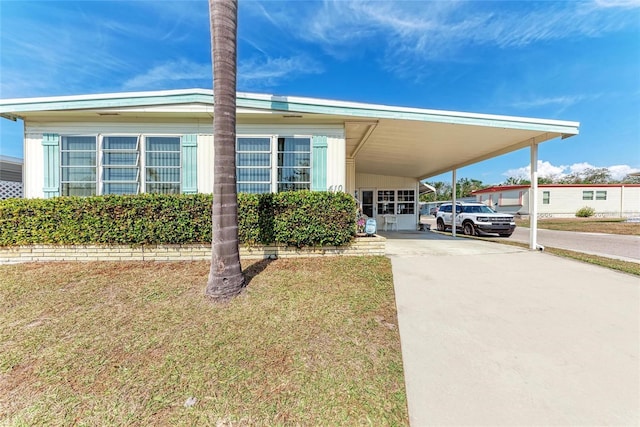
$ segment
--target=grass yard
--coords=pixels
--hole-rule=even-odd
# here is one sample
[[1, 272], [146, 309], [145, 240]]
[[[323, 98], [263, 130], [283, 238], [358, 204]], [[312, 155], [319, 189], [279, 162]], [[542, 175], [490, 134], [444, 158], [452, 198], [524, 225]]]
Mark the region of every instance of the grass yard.
[[383, 257], [338, 257], [334, 258], [261, 261], [244, 265], [250, 283], [245, 293], [226, 305], [213, 304], [202, 295], [208, 272], [207, 262], [161, 263], [41, 263], [0, 266], [0, 425], [197, 425], [230, 426], [259, 425], [409, 425], [390, 261]]
[[[640, 223], [635, 223], [627, 222], [623, 219], [617, 218], [554, 218], [550, 219], [538, 219], [538, 228], [545, 229], [565, 231], [591, 232], [602, 233], [628, 235], [640, 235]], [[526, 227], [530, 226], [529, 220], [516, 220], [517, 226]]]

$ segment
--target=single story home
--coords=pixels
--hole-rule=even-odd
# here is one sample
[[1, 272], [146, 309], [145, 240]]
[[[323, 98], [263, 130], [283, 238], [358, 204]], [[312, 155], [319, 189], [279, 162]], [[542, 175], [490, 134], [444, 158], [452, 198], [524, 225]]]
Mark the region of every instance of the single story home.
[[[579, 123], [574, 122], [411, 108], [308, 98], [246, 93], [237, 93], [237, 179], [239, 192], [275, 192], [289, 190], [345, 191], [357, 198], [366, 216], [376, 218], [380, 227], [388, 220], [399, 230], [415, 230], [419, 220], [418, 196], [422, 180], [461, 167], [526, 147], [537, 153], [538, 144], [556, 138], [564, 138], [578, 134]], [[213, 186], [213, 90], [176, 90], [0, 100], [0, 117], [24, 120], [24, 195], [30, 199], [70, 195], [129, 194], [145, 192], [211, 193]]]
[[23, 191], [23, 187], [22, 183], [23, 179], [23, 160], [16, 157], [0, 155], [0, 200], [4, 200], [10, 198], [18, 198], [22, 197]]
[[[574, 217], [576, 212], [584, 206], [594, 208], [596, 217], [635, 217], [640, 216], [640, 184], [538, 184], [538, 218], [567, 217]], [[494, 186], [472, 192], [477, 201], [484, 203], [500, 212], [507, 212], [522, 215], [530, 215], [530, 185], [512, 185], [510, 186]]]

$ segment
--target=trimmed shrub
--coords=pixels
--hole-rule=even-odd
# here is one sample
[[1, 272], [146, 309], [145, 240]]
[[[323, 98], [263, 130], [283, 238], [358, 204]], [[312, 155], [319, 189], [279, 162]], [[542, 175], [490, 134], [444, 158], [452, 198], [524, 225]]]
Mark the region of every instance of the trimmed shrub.
[[587, 206], [581, 208], [577, 211], [576, 212], [575, 216], [577, 217], [581, 217], [585, 218], [593, 216], [595, 213], [595, 209], [591, 207]]
[[210, 241], [211, 231], [211, 196], [201, 195], [171, 195], [144, 194], [133, 196], [62, 197], [47, 199], [16, 199], [0, 202], [0, 245], [46, 244], [169, 244], [205, 242]]
[[[288, 192], [273, 194], [273, 241], [292, 246], [336, 245], [337, 246], [350, 241], [355, 233], [355, 220], [356, 204], [354, 199], [346, 193], [336, 193], [304, 191], [300, 192]], [[262, 216], [259, 228], [269, 229], [271, 225], [268, 220], [269, 216]]]
[[[173, 195], [143, 194], [130, 196], [62, 197], [47, 199], [13, 199], [0, 202], [0, 246], [38, 244], [125, 244], [129, 245], [211, 243], [211, 195]], [[238, 194], [239, 240], [245, 244], [266, 244], [277, 243], [297, 246], [342, 245], [349, 242], [355, 232], [355, 201], [347, 193], [299, 192], [254, 195], [250, 194]]]

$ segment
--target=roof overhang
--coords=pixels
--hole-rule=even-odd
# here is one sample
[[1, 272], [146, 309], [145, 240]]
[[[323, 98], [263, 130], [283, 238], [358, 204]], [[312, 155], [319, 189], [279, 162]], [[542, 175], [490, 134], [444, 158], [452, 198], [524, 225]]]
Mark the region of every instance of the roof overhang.
[[420, 195], [430, 193], [437, 193], [437, 189], [431, 185], [427, 183], [423, 182], [419, 182], [419, 193]]
[[[574, 122], [401, 107], [309, 98], [245, 93], [237, 93], [238, 123], [321, 124], [345, 126], [347, 157], [355, 159], [357, 172], [408, 177], [423, 179], [556, 138], [564, 138], [579, 134], [579, 122]], [[178, 117], [182, 119], [209, 120], [213, 115], [213, 91], [204, 89], [162, 91], [0, 100], [0, 116], [12, 119], [47, 121], [67, 120], [119, 120], [118, 116], [137, 119]]]

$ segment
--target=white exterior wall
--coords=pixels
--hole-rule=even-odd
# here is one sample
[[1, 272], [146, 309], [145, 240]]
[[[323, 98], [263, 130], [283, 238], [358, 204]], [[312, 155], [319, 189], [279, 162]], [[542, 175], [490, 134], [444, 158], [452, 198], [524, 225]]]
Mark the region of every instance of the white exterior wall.
[[44, 197], [44, 150], [42, 144], [43, 133], [29, 132], [25, 130], [24, 152], [23, 181], [24, 185], [23, 189], [25, 198], [40, 198]]
[[[586, 206], [594, 208], [596, 217], [628, 217], [640, 215], [640, 187], [627, 185], [578, 187], [568, 185], [564, 187], [556, 186], [538, 188], [538, 213], [540, 218], [563, 217], [575, 217], [576, 210]], [[523, 215], [529, 215], [529, 188], [520, 190], [509, 190], [478, 194], [475, 199], [486, 204], [491, 196], [495, 205], [502, 194], [503, 204], [497, 207], [497, 211], [504, 212], [519, 213]], [[506, 205], [503, 201], [512, 201], [517, 195], [522, 190], [522, 204]], [[583, 191], [594, 191], [594, 200], [583, 200]], [[595, 200], [596, 191], [606, 191], [606, 200]], [[549, 192], [549, 204], [543, 204], [543, 192]]]
[[[198, 158], [197, 177], [198, 192], [210, 194], [213, 190], [213, 162], [214, 158], [212, 121], [199, 119], [179, 120], [169, 123], [164, 120], [141, 122], [129, 120], [118, 120], [117, 116], [105, 116], [102, 121], [54, 122], [25, 122], [24, 171], [24, 194], [26, 198], [43, 198], [44, 172], [42, 138], [44, 133], [54, 133], [62, 135], [129, 134], [152, 134], [175, 135], [198, 134], [197, 154]], [[345, 133], [342, 125], [303, 125], [238, 124], [237, 135], [297, 136], [327, 135], [327, 187], [340, 187], [344, 190], [346, 186], [345, 141]]]
[[[604, 186], [582, 187], [545, 187], [539, 188], [539, 208], [538, 212], [540, 217], [571, 217], [575, 216], [576, 211], [583, 207], [587, 206], [595, 209], [595, 216], [606, 217], [624, 217], [640, 214], [640, 187]], [[594, 200], [583, 200], [583, 191], [594, 191]], [[595, 200], [595, 193], [598, 191], [606, 191], [606, 200]], [[542, 195], [544, 191], [549, 191], [549, 204], [542, 204]]]
[[622, 199], [621, 207], [623, 217], [635, 217], [640, 216], [640, 187], [631, 187], [623, 185], [621, 189]]
[[505, 212], [516, 213], [520, 211], [524, 202], [525, 195], [528, 195], [528, 189], [519, 190], [515, 189], [514, 190], [510, 190], [478, 195], [475, 199], [483, 203], [499, 212]]
[[407, 177], [389, 176], [370, 174], [356, 173], [356, 188], [368, 188], [391, 189], [415, 189], [419, 182], [414, 178]]
[[346, 185], [345, 192], [350, 193], [348, 194], [354, 195], [356, 190], [356, 181], [355, 160], [352, 158], [348, 158], [345, 160], [346, 164]]
[[197, 155], [198, 159], [197, 176], [197, 189], [198, 193], [204, 193], [209, 194], [213, 193], [213, 172], [214, 150], [214, 139], [212, 134], [200, 134], [197, 139]]
[[347, 191], [346, 172], [346, 145], [344, 133], [341, 136], [333, 137], [328, 137], [327, 143], [328, 141], [327, 162], [328, 166], [327, 175], [327, 184], [328, 188], [339, 188], [343, 191]]
[[384, 224], [384, 220], [383, 216], [377, 214], [377, 190], [415, 190], [415, 201], [414, 214], [397, 215], [397, 230], [416, 230], [419, 219], [419, 207], [418, 203], [419, 193], [419, 181], [414, 178], [408, 177], [389, 176], [370, 174], [356, 173], [355, 180], [355, 186], [360, 195], [362, 190], [374, 190], [374, 215], [377, 222], [378, 230], [383, 230]]

